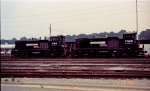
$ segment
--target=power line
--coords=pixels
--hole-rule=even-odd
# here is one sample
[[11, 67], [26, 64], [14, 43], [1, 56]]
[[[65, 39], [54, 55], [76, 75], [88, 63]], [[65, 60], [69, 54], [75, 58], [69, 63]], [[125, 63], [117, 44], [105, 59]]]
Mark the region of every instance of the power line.
[[[68, 12], [66, 13], [78, 11], [82, 11], [85, 10], [83, 11], [87, 10], [100, 9], [98, 8], [102, 9], [106, 7], [107, 6], [109, 6], [108, 5], [104, 6], [103, 7], [101, 6], [94, 7], [92, 8], [86, 8], [73, 10], [68, 10], [60, 12], [53, 13], [56, 14], [62, 14]], [[36, 17], [34, 16], [47, 15], [52, 14], [51, 11], [50, 13], [42, 14], [37, 14], [39, 15], [36, 14], [27, 16], [23, 16], [11, 17], [0, 17], [3, 18], [27, 18], [32, 16]], [[121, 3], [114, 4], [113, 8], [114, 7], [115, 7], [119, 5], [120, 6], [126, 5], [125, 6], [128, 4], [132, 4], [133, 3], [130, 3], [134, 1], [130, 1], [128, 2], [127, 2], [120, 4]]]
[[[111, 15], [104, 15], [102, 16], [101, 14], [100, 18], [98, 15], [97, 18], [92, 16], [93, 17], [87, 17], [74, 19], [65, 20], [59, 21], [53, 21], [55, 22], [48, 21], [44, 23], [39, 23], [39, 25], [48, 24], [50, 23], [48, 22], [55, 23], [64, 23], [68, 22], [72, 21], [70, 22], [75, 21], [82, 21], [80, 20], [84, 21], [82, 20], [92, 19], [103, 18], [101, 17], [105, 18], [103, 17], [109, 17], [116, 16], [116, 15], [117, 14], [117, 16], [122, 14], [131, 14], [135, 12], [132, 11], [128, 12], [124, 12], [120, 14], [119, 13], [109, 14]], [[12, 25], [15, 27], [24, 27], [25, 25], [20, 26], [16, 25]], [[32, 26], [33, 28], [33, 24], [31, 25], [26, 25], [28, 26]], [[34, 24], [35, 27], [37, 27], [37, 24]], [[97, 12], [97, 14], [98, 14], [98, 13]], [[38, 25], [38, 27], [39, 27], [39, 26]], [[6, 28], [7, 28], [7, 27], [6, 26]]]
[[[47, 19], [55, 19], [56, 17], [56, 19], [60, 18], [69, 17], [79, 16], [82, 15], [83, 16], [84, 15], [88, 15], [101, 13], [101, 14], [105, 12], [109, 12], [114, 10], [115, 12], [116, 8], [115, 10], [113, 9], [108, 9], [110, 10], [105, 11], [107, 10], [101, 10], [100, 12], [100, 10], [96, 12], [90, 14], [89, 11], [87, 14], [85, 13], [81, 14], [77, 14], [67, 15], [61, 16], [57, 16], [46, 18]], [[130, 7], [119, 8], [119, 12], [121, 12], [126, 9], [133, 9], [134, 6], [130, 6]], [[39, 21], [39, 19], [36, 19], [36, 21]], [[28, 20], [26, 20], [21, 21], [24, 22]], [[21, 22], [17, 21], [15, 22], [19, 22], [19, 23]], [[4, 23], [6, 22], [1, 22]], [[118, 11], [117, 10], [117, 12], [118, 12]], [[14, 21], [13, 20], [13, 22], [14, 22]], [[41, 21], [40, 20], [40, 22], [41, 22]]]
[[[59, 27], [59, 29], [61, 29], [61, 30], [58, 30], [58, 29], [53, 29], [53, 32], [57, 32], [60, 33], [60, 32], [64, 34], [65, 33], [65, 34], [75, 34], [70, 32], [62, 31], [61, 30], [66, 30]], [[52, 23], [64, 23], [65, 22], [66, 23], [66, 22], [70, 22], [70, 21], [79, 21], [80, 20], [81, 21], [81, 20], [83, 21], [83, 20], [87, 20], [87, 18], [84, 18], [85, 19], [81, 18], [81, 19], [74, 19], [74, 20], [70, 20], [70, 21], [59, 21], [59, 22], [52, 22]], [[130, 14], [134, 12], [125, 13], [125, 14]], [[13, 27], [11, 28], [12, 29], [12, 28], [19, 28], [19, 27]], [[93, 17], [89, 18], [88, 19], [93, 19]], [[30, 27], [25, 27], [25, 28], [29, 28], [30, 29]], [[49, 24], [49, 23], [45, 23], [45, 24]], [[116, 15], [116, 14], [113, 14], [113, 15]], [[94, 18], [94, 19], [97, 19], [97, 18]], [[39, 26], [38, 27], [36, 26], [39, 29]], [[105, 17], [107, 17], [106, 15]], [[20, 27], [22, 29], [22, 27]], [[43, 30], [43, 28], [41, 28]], [[41, 25], [41, 24], [40, 24]], [[23, 26], [24, 27], [24, 26]], [[41, 26], [40, 26], [41, 27]], [[57, 27], [58, 27], [58, 26]], [[26, 30], [26, 29], [25, 29]]]

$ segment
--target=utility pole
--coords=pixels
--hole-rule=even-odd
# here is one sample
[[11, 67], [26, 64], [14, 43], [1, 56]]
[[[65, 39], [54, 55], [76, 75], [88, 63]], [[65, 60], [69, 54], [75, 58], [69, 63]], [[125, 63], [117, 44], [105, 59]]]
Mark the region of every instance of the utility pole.
[[136, 24], [137, 36], [137, 40], [138, 38], [138, 11], [137, 4], [137, 0], [136, 1]]
[[51, 33], [51, 23], [50, 25], [50, 30], [49, 39], [50, 41]]

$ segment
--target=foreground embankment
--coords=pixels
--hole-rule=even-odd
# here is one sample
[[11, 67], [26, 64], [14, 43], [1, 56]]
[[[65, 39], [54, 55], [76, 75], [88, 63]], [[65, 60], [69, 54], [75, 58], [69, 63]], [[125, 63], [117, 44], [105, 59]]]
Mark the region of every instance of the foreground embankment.
[[62, 79], [54, 78], [16, 78], [12, 80], [11, 78], [1, 78], [1, 86], [2, 86], [1, 90], [4, 91], [32, 91], [30, 90], [35, 91], [105, 91], [103, 90], [112, 91], [150, 91], [150, 80], [148, 79], [142, 78], [144, 79], [133, 79], [123, 78], [112, 79], [108, 78], [92, 79], [70, 79], [60, 78]]

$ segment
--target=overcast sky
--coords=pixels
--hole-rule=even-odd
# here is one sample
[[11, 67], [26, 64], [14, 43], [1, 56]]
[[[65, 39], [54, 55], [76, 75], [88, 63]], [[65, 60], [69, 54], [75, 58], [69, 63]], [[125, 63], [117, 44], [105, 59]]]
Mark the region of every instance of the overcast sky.
[[[123, 29], [124, 29], [131, 32], [136, 30], [136, 12], [135, 14], [136, 5], [135, 0], [1, 0], [1, 38], [4, 39], [10, 39], [14, 37], [19, 39], [21, 37], [25, 36], [29, 38], [34, 37], [40, 37], [49, 36], [49, 26], [51, 23], [52, 27], [52, 35], [70, 35], [83, 33], [86, 34], [105, 32], [109, 32], [112, 31], [117, 32]], [[150, 29], [150, 0], [138, 0], [138, 4], [139, 26], [139, 32], [143, 31], [146, 29]]]

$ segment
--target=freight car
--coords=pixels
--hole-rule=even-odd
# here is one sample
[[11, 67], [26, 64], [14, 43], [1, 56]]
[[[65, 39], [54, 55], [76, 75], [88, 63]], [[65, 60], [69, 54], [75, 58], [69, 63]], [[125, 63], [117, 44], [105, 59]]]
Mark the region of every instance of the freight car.
[[92, 39], [86, 38], [79, 38], [74, 42], [65, 42], [65, 36], [63, 36], [51, 37], [50, 40], [36, 40], [20, 41], [16, 41], [15, 44], [15, 48], [11, 51], [12, 56], [36, 56], [43, 57], [41, 56], [56, 57], [65, 57], [69, 56], [74, 57], [85, 57], [83, 56], [90, 57], [96, 57], [94, 56], [103, 57], [113, 57], [111, 56], [118, 57], [131, 57], [144, 56], [145, 50], [144, 52], [144, 47], [141, 47], [140, 49], [139, 44], [140, 44], [138, 40], [136, 40], [136, 33], [129, 33], [127, 34], [123, 34], [123, 39], [119, 39], [118, 37], [97, 38], [90, 38]]

